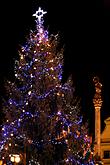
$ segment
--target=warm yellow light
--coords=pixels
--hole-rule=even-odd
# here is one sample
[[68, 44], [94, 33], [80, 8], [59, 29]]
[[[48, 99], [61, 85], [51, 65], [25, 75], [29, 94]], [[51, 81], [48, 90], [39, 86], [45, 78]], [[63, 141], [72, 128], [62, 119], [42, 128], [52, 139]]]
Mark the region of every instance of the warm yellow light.
[[15, 162], [18, 163], [20, 162], [20, 156], [18, 155], [19, 156], [15, 156]]
[[10, 158], [11, 162], [19, 163], [21, 160], [19, 155], [15, 154], [11, 155], [10, 154]]
[[50, 47], [50, 44], [47, 44], [48, 47]]
[[14, 162], [14, 156], [11, 156], [10, 158], [11, 162]]
[[5, 150], [8, 150], [8, 147], [5, 147]]
[[1, 161], [0, 159], [0, 165], [4, 164], [3, 163], [2, 159]]
[[54, 70], [52, 66], [50, 69], [53, 70]]
[[52, 62], [53, 62], [53, 58], [52, 60], [49, 61]]
[[70, 133], [70, 129], [68, 125], [68, 133]]
[[58, 97], [60, 94], [61, 93], [57, 93]]
[[23, 59], [23, 55], [22, 54], [20, 58]]
[[66, 140], [65, 140], [67, 144], [68, 142], [67, 138]]
[[9, 146], [11, 146], [11, 143], [9, 143]]
[[31, 91], [29, 91], [28, 94], [29, 96], [31, 93]]

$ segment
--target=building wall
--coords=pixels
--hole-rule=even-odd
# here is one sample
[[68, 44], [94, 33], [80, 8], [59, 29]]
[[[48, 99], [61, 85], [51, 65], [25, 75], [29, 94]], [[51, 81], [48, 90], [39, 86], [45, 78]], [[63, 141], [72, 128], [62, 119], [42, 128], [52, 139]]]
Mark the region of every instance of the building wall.
[[108, 118], [104, 121], [106, 125], [104, 130], [101, 135], [101, 157], [104, 163], [104, 165], [110, 165], [110, 117]]

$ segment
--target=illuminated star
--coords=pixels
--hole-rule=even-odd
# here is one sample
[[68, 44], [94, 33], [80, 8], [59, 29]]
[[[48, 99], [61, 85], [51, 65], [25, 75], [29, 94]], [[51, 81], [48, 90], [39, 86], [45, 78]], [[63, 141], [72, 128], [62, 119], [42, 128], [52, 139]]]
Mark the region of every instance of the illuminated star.
[[37, 21], [41, 22], [41, 18], [44, 17], [42, 16], [48, 12], [43, 12], [45, 11], [41, 10], [40, 6], [37, 12], [36, 10], [36, 13], [32, 15], [34, 16], [39, 20]]

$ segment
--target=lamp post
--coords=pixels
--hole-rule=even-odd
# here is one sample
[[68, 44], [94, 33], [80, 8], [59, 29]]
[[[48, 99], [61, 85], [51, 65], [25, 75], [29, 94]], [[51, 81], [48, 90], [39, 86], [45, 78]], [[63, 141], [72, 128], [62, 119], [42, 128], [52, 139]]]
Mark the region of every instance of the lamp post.
[[18, 164], [21, 160], [20, 155], [16, 154], [12, 154], [11, 156], [10, 154], [10, 161], [14, 163], [14, 165]]

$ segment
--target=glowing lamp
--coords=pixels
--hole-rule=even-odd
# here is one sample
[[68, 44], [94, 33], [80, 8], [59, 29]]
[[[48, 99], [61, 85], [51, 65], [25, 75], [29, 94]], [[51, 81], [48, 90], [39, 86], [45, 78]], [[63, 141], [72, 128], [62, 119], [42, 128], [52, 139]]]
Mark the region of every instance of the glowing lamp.
[[20, 156], [18, 154], [15, 158], [15, 162], [18, 163], [20, 162]]
[[14, 155], [10, 155], [10, 161], [12, 162], [19, 163], [21, 160], [19, 155], [17, 154], [12, 154]]
[[14, 156], [11, 156], [10, 159], [11, 162], [14, 162]]

